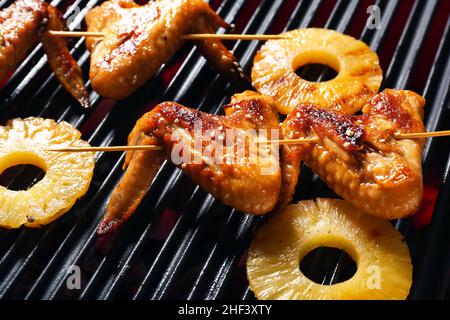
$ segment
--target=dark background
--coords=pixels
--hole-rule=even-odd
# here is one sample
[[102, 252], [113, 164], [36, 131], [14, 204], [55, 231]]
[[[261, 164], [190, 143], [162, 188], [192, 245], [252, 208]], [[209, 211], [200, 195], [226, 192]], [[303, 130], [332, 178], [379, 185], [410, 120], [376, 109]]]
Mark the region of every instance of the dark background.
[[[123, 153], [102, 153], [96, 155], [95, 175], [88, 193], [65, 215], [53, 223], [40, 229], [0, 230], [0, 297], [4, 299], [132, 299], [254, 299], [245, 276], [246, 250], [261, 219], [243, 214], [223, 205], [202, 191], [170, 164], [164, 165], [139, 209], [113, 241], [101, 241], [94, 235], [109, 196], [122, 174]], [[407, 88], [424, 95], [427, 100], [425, 121], [428, 131], [449, 129], [450, 45], [450, 0], [418, 1], [402, 0], [356, 1], [314, 0], [292, 1], [257, 0], [212, 0], [211, 4], [225, 20], [236, 24], [235, 32], [269, 34], [302, 27], [328, 27], [361, 39], [378, 53], [384, 74], [383, 87]], [[70, 122], [83, 133], [83, 138], [96, 146], [123, 145], [131, 128], [140, 116], [161, 101], [174, 100], [190, 107], [213, 113], [221, 113], [221, 107], [234, 91], [227, 82], [208, 66], [195, 47], [187, 43], [147, 84], [131, 97], [122, 101], [106, 100], [91, 91], [92, 109], [84, 113], [61, 87], [51, 73], [40, 45], [36, 47], [10, 78], [3, 81], [0, 93], [0, 123], [15, 117], [40, 116]], [[414, 281], [410, 298], [444, 299], [449, 297], [450, 253], [448, 203], [450, 196], [448, 175], [449, 159], [449, 138], [436, 138], [427, 144], [424, 155], [424, 205], [414, 217], [396, 222], [396, 226], [405, 236], [411, 251], [414, 268]], [[332, 283], [346, 277], [351, 267], [347, 258], [340, 253], [330, 254], [322, 250], [313, 256], [306, 267], [314, 278], [324, 283]], [[306, 168], [302, 173], [295, 200], [334, 195]], [[233, 50], [249, 75], [253, 57], [262, 42], [230, 41], [226, 45]], [[23, 168], [5, 173], [0, 178], [1, 185], [25, 189], [38, 176], [35, 171]], [[82, 39], [72, 39], [72, 51], [88, 80], [89, 56]], [[63, 11], [79, 7], [81, 16], [102, 1], [51, 1]], [[374, 3], [381, 7], [382, 29], [366, 30], [367, 7]], [[74, 263], [82, 270], [82, 289], [69, 291], [66, 286], [67, 270]], [[323, 69], [305, 68], [301, 76], [318, 79], [327, 75]], [[0, 0], [0, 8], [9, 5], [12, 1]]]

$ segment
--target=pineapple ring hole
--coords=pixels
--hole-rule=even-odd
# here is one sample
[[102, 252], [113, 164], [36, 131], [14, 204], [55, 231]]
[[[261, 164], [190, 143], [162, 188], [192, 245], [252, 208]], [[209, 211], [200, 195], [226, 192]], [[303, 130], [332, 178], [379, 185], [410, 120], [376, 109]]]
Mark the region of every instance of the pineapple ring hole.
[[340, 67], [340, 63], [337, 57], [327, 52], [321, 51], [310, 51], [306, 52], [303, 52], [299, 55], [293, 60], [292, 65], [294, 71], [297, 76], [304, 80], [311, 82], [324, 82], [329, 81], [337, 77], [339, 73]]
[[[41, 157], [32, 152], [24, 151], [18, 151], [9, 153], [0, 159], [0, 163], [4, 163], [0, 168], [0, 185], [13, 191], [29, 190], [29, 189], [40, 181], [45, 177], [47, 169], [47, 165]], [[12, 184], [11, 182], [17, 174], [20, 174], [20, 179], [15, 179]], [[19, 162], [18, 159], [24, 160]]]
[[[355, 274], [357, 270], [357, 264], [351, 255], [344, 250], [330, 246], [320, 246], [310, 251], [300, 259], [299, 266], [301, 272], [310, 280], [317, 284], [324, 285], [332, 285], [346, 281], [352, 278]], [[339, 270], [344, 270], [337, 273], [329, 271], [331, 270], [335, 270], [337, 265], [340, 266]]]

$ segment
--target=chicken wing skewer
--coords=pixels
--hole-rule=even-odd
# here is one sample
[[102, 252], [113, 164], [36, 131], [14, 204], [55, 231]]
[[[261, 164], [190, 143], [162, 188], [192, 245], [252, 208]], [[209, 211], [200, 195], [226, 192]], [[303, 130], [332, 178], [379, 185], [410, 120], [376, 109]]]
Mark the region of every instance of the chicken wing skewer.
[[[278, 158], [278, 145], [264, 146], [264, 152], [252, 153], [248, 151], [241, 153], [237, 146], [240, 132], [262, 129], [267, 131], [267, 138], [271, 138], [271, 129], [278, 129], [278, 114], [271, 99], [252, 92], [247, 91], [233, 97], [231, 103], [225, 107], [225, 116], [212, 115], [188, 108], [173, 102], [164, 102], [139, 119], [129, 137], [129, 145], [159, 144], [164, 150], [136, 151], [127, 153], [124, 166], [127, 170], [112, 195], [104, 217], [98, 230], [98, 234], [105, 234], [119, 227], [135, 210], [150, 186], [157, 171], [164, 160], [169, 159], [179, 167], [206, 191], [224, 203], [244, 212], [252, 214], [265, 214], [273, 209], [279, 197], [281, 179]], [[183, 150], [179, 150], [179, 140], [183, 141]], [[247, 139], [259, 139], [253, 135]], [[232, 145], [227, 143], [231, 139]], [[195, 146], [198, 140], [200, 145]]]
[[[85, 42], [92, 55], [90, 77], [93, 87], [100, 95], [114, 99], [122, 99], [130, 95], [145, 84], [156, 72], [185, 42], [183, 35], [200, 32], [209, 33], [214, 32], [219, 27], [229, 27], [203, 0], [157, 0], [141, 6], [130, 0], [110, 0], [90, 11], [86, 17], [86, 21], [89, 32], [98, 32], [105, 34], [103, 38], [88, 37]], [[215, 68], [233, 82], [244, 87], [250, 83], [246, 78], [236, 59], [218, 39], [194, 40], [201, 52], [211, 64]]]
[[394, 219], [412, 214], [419, 208], [422, 197], [422, 178], [421, 157], [424, 139], [395, 139], [395, 133], [415, 133], [425, 131], [422, 119], [425, 100], [417, 94], [410, 91], [387, 89], [372, 98], [363, 109], [363, 114], [359, 116], [349, 116], [341, 113], [305, 105], [297, 107], [282, 124], [281, 135], [286, 138], [316, 137], [319, 142], [283, 146], [281, 151], [282, 175], [282, 185], [280, 199], [278, 206], [282, 208], [291, 201], [300, 171], [300, 162], [303, 161], [329, 185], [340, 196], [367, 212], [388, 219]]
[[65, 39], [52, 37], [47, 32], [51, 30], [66, 30], [66, 25], [60, 12], [54, 7], [41, 0], [17, 0], [9, 7], [0, 11], [0, 79], [4, 78], [7, 74], [15, 68], [20, 62], [24, 60], [30, 49], [40, 40], [47, 55], [50, 66], [63, 87], [85, 108], [89, 107], [88, 94], [83, 81], [81, 69], [71, 55], [66, 43]]

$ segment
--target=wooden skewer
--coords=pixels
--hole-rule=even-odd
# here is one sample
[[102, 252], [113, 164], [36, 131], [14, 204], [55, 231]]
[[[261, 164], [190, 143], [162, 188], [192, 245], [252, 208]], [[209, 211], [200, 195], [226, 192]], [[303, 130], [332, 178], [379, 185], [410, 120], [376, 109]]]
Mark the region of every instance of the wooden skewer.
[[416, 133], [412, 133], [394, 134], [395, 138], [400, 139], [413, 139], [422, 138], [437, 137], [450, 136], [450, 130], [443, 130], [445, 131], [425, 132]]
[[261, 40], [282, 39], [286, 39], [289, 37], [282, 35], [271, 35], [251, 34], [190, 34], [183, 36], [183, 39], [189, 40], [204, 39], [211, 39], [232, 40]]
[[78, 31], [48, 31], [48, 34], [55, 37], [104, 37], [105, 34], [102, 32], [98, 32]]
[[138, 145], [136, 146], [119, 146], [97, 147], [68, 147], [54, 148], [46, 149], [46, 151], [63, 152], [105, 152], [122, 151], [126, 151], [149, 150], [161, 150], [162, 148], [157, 145]]
[[[126, 151], [130, 151], [159, 150], [163, 149], [159, 146], [155, 145], [138, 145], [136, 146], [122, 146], [100, 147], [62, 147], [52, 148], [46, 149], [46, 151], [59, 152], [103, 152]], [[317, 140], [314, 138], [303, 138], [301, 139], [295, 139], [273, 140], [268, 140], [263, 142], [272, 143], [277, 143], [281, 145], [295, 144], [309, 142], [314, 142]]]
[[291, 139], [273, 140], [267, 140], [268, 143], [277, 143], [280, 145], [289, 145], [303, 143], [312, 142], [316, 142], [317, 140], [317, 138], [300, 138], [298, 139]]
[[[282, 35], [270, 35], [248, 34], [189, 34], [182, 37], [187, 40], [210, 39], [233, 40], [260, 40], [281, 39], [285, 39], [289, 37]], [[105, 34], [101, 32], [75, 31], [49, 31], [49, 35], [57, 37], [104, 37]]]
[[[159, 150], [163, 149], [159, 146], [155, 145], [140, 145], [136, 146], [122, 146], [100, 147], [70, 147], [54, 148], [46, 149], [46, 151], [63, 152], [103, 152], [126, 151]], [[429, 132], [396, 134], [393, 136], [397, 139], [417, 139], [422, 138], [437, 137], [450, 136], [450, 130], [445, 130], [443, 131]], [[289, 145], [301, 143], [311, 142], [315, 142], [318, 140], [315, 138], [301, 138], [299, 139], [268, 140], [266, 141], [269, 143], [277, 143], [281, 145]]]

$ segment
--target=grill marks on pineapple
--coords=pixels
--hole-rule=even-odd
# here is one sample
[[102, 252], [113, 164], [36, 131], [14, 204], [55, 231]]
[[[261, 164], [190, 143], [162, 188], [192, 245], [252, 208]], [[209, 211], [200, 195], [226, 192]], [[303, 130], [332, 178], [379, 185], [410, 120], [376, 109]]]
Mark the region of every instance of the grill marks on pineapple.
[[[262, 47], [255, 57], [252, 72], [252, 81], [254, 86], [260, 93], [270, 95], [276, 100], [280, 113], [288, 114], [298, 105], [311, 103], [321, 108], [338, 110], [348, 114], [352, 114], [360, 110], [369, 99], [378, 92], [382, 79], [382, 71], [379, 64], [378, 56], [364, 43], [351, 37], [332, 30], [312, 28], [294, 30], [284, 34], [291, 39], [268, 40]], [[313, 64], [320, 64], [332, 67], [337, 73], [318, 72], [324, 69], [320, 67], [316, 75], [311, 71], [312, 77], [305, 79], [309, 72], [300, 72], [306, 69], [314, 71], [314, 68], [304, 67]], [[318, 79], [323, 82], [310, 82]]]
[[[259, 299], [304, 300], [331, 299], [343, 300], [360, 299], [406, 299], [412, 283], [412, 268], [410, 255], [403, 237], [390, 222], [369, 215], [343, 200], [319, 198], [315, 200], [301, 201], [288, 207], [281, 213], [271, 218], [258, 232], [250, 247], [247, 262], [247, 275], [251, 289]], [[345, 274], [324, 274], [319, 271], [323, 267], [333, 270], [336, 265], [336, 260], [331, 259], [331, 265], [326, 265], [326, 260], [311, 258], [318, 250], [322, 251], [321, 258], [329, 257], [330, 247], [342, 249], [349, 255], [338, 254], [340, 265], [348, 266]], [[349, 256], [355, 261], [353, 268]], [[332, 248], [331, 252], [341, 251]], [[318, 272], [314, 275], [311, 271]]]
[[[5, 126], [0, 126], [0, 171], [4, 171], [12, 166], [32, 164], [44, 169], [46, 173], [40, 181], [22, 181], [23, 189], [18, 191], [11, 190], [14, 186], [0, 187], [0, 226], [8, 228], [18, 228], [22, 225], [30, 227], [38, 227], [51, 222], [66, 212], [74, 205], [75, 201], [86, 193], [93, 175], [94, 163], [94, 156], [90, 153], [63, 153], [46, 151], [47, 147], [67, 145], [85, 147], [89, 145], [80, 139], [81, 133], [71, 125], [65, 122], [57, 123], [52, 119], [32, 118], [10, 120]], [[10, 175], [10, 169], [5, 174]], [[29, 185], [36, 182], [33, 186]]]

